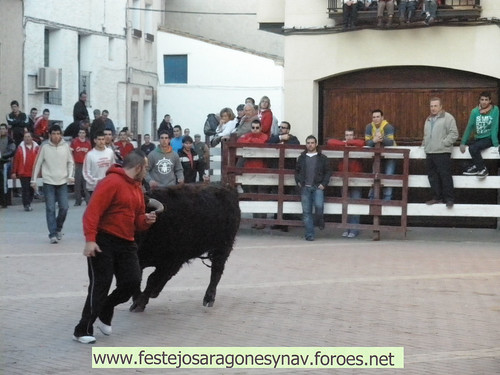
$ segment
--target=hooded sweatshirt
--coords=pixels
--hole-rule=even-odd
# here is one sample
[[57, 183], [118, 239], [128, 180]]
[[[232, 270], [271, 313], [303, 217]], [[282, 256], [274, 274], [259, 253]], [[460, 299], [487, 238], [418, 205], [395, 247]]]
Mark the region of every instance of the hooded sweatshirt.
[[83, 228], [86, 241], [95, 241], [98, 232], [104, 232], [129, 241], [134, 241], [134, 235], [135, 231], [143, 231], [151, 227], [146, 222], [144, 197], [141, 186], [141, 182], [130, 178], [120, 166], [115, 164], [107, 171], [107, 175], [97, 186], [88, 205], [83, 217]]
[[44, 185], [45, 184], [54, 185], [62, 185], [68, 183], [68, 179], [73, 177], [74, 169], [74, 163], [71, 151], [69, 145], [62, 139], [57, 145], [50, 141], [42, 146], [37, 157], [32, 175], [31, 182], [35, 182], [41, 170]]
[[148, 183], [152, 180], [158, 182], [160, 187], [164, 188], [168, 186], [174, 185], [179, 181], [183, 181], [184, 179], [183, 168], [178, 153], [173, 151], [172, 147], [165, 153], [159, 145], [157, 148], [148, 154], [149, 167], [149, 171], [145, 178]]

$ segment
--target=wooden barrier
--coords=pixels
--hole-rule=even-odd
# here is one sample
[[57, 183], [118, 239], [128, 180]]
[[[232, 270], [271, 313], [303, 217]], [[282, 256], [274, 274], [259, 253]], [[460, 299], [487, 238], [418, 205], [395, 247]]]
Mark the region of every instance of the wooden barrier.
[[[380, 206], [379, 216], [423, 216], [497, 218], [497, 228], [499, 228], [500, 208], [499, 200], [494, 204], [471, 204], [458, 202], [450, 210], [443, 203], [430, 206], [423, 203], [408, 203], [405, 199], [388, 201], [364, 199], [352, 200], [347, 197], [347, 190], [344, 186], [347, 180], [349, 186], [372, 187], [379, 177], [381, 187], [392, 187], [403, 191], [409, 189], [423, 188], [430, 189], [427, 175], [412, 174], [408, 171], [406, 188], [404, 184], [404, 174], [390, 176], [379, 173], [352, 173], [333, 172], [329, 186], [342, 187], [342, 197], [326, 197], [325, 202], [325, 214], [342, 215], [342, 222], [332, 224], [340, 228], [354, 227], [346, 222], [347, 215], [353, 214], [373, 216], [373, 204]], [[222, 180], [230, 184], [271, 186], [278, 194], [242, 194], [241, 209], [244, 214], [258, 213], [277, 215], [277, 219], [246, 219], [250, 221], [269, 224], [302, 225], [300, 221], [282, 220], [282, 214], [302, 214], [300, 195], [288, 195], [284, 198], [280, 196], [286, 187], [295, 187], [294, 169], [254, 169], [236, 168], [235, 160], [239, 157], [248, 158], [278, 159], [281, 166], [285, 165], [280, 156], [286, 159], [296, 159], [303, 150], [305, 146], [259, 145], [253, 146], [228, 143], [222, 161], [223, 168]], [[455, 189], [495, 189], [500, 199], [500, 177], [497, 170], [490, 170], [491, 175], [485, 178], [478, 178], [474, 176], [453, 175]], [[422, 147], [409, 146], [383, 148], [380, 154], [383, 158], [404, 159], [404, 154], [397, 154], [405, 149], [408, 154], [408, 159], [425, 159], [425, 153]], [[350, 147], [348, 158], [373, 159], [376, 152], [369, 148], [355, 149]], [[328, 149], [323, 147], [322, 152], [331, 159], [343, 159], [345, 150], [341, 149]], [[482, 155], [485, 160], [500, 159], [498, 148], [492, 148], [483, 151]], [[467, 150], [463, 155], [458, 147], [454, 147], [452, 154], [453, 160], [465, 160], [471, 158]], [[360, 225], [355, 228], [364, 229], [373, 229], [373, 225]], [[396, 230], [382, 225], [379, 230]], [[406, 225], [402, 224], [399, 230], [406, 232]]]

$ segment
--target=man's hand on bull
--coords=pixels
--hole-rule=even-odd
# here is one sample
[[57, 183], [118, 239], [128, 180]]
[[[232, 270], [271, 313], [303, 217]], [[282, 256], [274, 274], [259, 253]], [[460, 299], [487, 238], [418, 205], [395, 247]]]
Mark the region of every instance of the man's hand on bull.
[[89, 241], [85, 243], [84, 252], [83, 250], [83, 255], [87, 257], [95, 257], [96, 255], [96, 253], [102, 252], [97, 243], [92, 241]]
[[157, 181], [153, 180], [152, 179], [149, 183], [149, 185], [151, 189], [155, 189], [159, 187], [159, 183]]
[[154, 212], [147, 213], [145, 214], [146, 218], [146, 223], [148, 224], [152, 224], [156, 222], [156, 212], [152, 211]]

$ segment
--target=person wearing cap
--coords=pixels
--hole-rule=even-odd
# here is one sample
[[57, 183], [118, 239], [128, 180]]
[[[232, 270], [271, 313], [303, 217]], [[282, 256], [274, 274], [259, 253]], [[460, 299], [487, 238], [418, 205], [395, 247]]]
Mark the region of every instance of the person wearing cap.
[[195, 134], [193, 147], [199, 158], [199, 162], [201, 163], [203, 167], [202, 169], [203, 173], [199, 173], [199, 181], [202, 182], [204, 181], [205, 172], [203, 171], [208, 168], [210, 157], [210, 151], [206, 143], [202, 142], [201, 139], [201, 135], [199, 134]]
[[184, 137], [182, 141], [183, 147], [178, 152], [181, 163], [183, 170], [185, 183], [195, 183], [196, 181], [197, 174], [204, 175], [203, 163], [200, 163], [200, 159], [197, 153], [193, 149], [193, 139], [189, 135]]

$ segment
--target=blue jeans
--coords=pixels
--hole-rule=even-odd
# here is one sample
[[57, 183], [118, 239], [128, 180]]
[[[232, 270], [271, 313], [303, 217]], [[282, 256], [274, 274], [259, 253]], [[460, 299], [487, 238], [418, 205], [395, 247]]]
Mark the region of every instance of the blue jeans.
[[416, 1], [410, 0], [406, 0], [408, 1], [400, 1], [399, 4], [399, 15], [400, 19], [404, 20], [407, 13], [407, 19], [409, 22], [414, 15], [415, 15], [416, 5], [417, 5]]
[[[67, 184], [59, 185], [52, 185], [43, 183], [43, 188], [45, 199], [47, 225], [49, 232], [49, 238], [56, 236], [57, 232], [61, 232], [68, 212], [68, 193]], [[58, 213], [56, 218], [56, 201], [58, 204]]]
[[[349, 197], [352, 199], [360, 199], [362, 196], [362, 189], [359, 187], [351, 187], [353, 188], [349, 188]], [[360, 222], [360, 215], [349, 215], [348, 218], [347, 222], [350, 224], [359, 224]], [[357, 229], [348, 229], [348, 232], [353, 233], [356, 235], [360, 234], [358, 229]]]
[[[320, 226], [324, 225], [324, 219], [323, 215], [324, 209], [324, 191], [314, 186], [303, 186], [301, 193], [301, 199], [303, 214], [303, 222], [306, 230], [305, 237], [308, 238], [314, 238], [314, 227], [315, 223]], [[315, 211], [314, 217], [313, 215], [313, 206]]]
[[[396, 159], [386, 159], [382, 162], [385, 167], [384, 172], [388, 175], [394, 175], [395, 170], [396, 166]], [[392, 199], [392, 195], [393, 189], [392, 187], [385, 187], [387, 188], [383, 188], [383, 199], [386, 200], [390, 200]], [[373, 192], [373, 189], [370, 189], [369, 196], [370, 200], [374, 198]]]
[[425, 6], [425, 11], [427, 15], [435, 19], [436, 17], [436, 16], [438, 5], [436, 0], [426, 0], [424, 4]]

